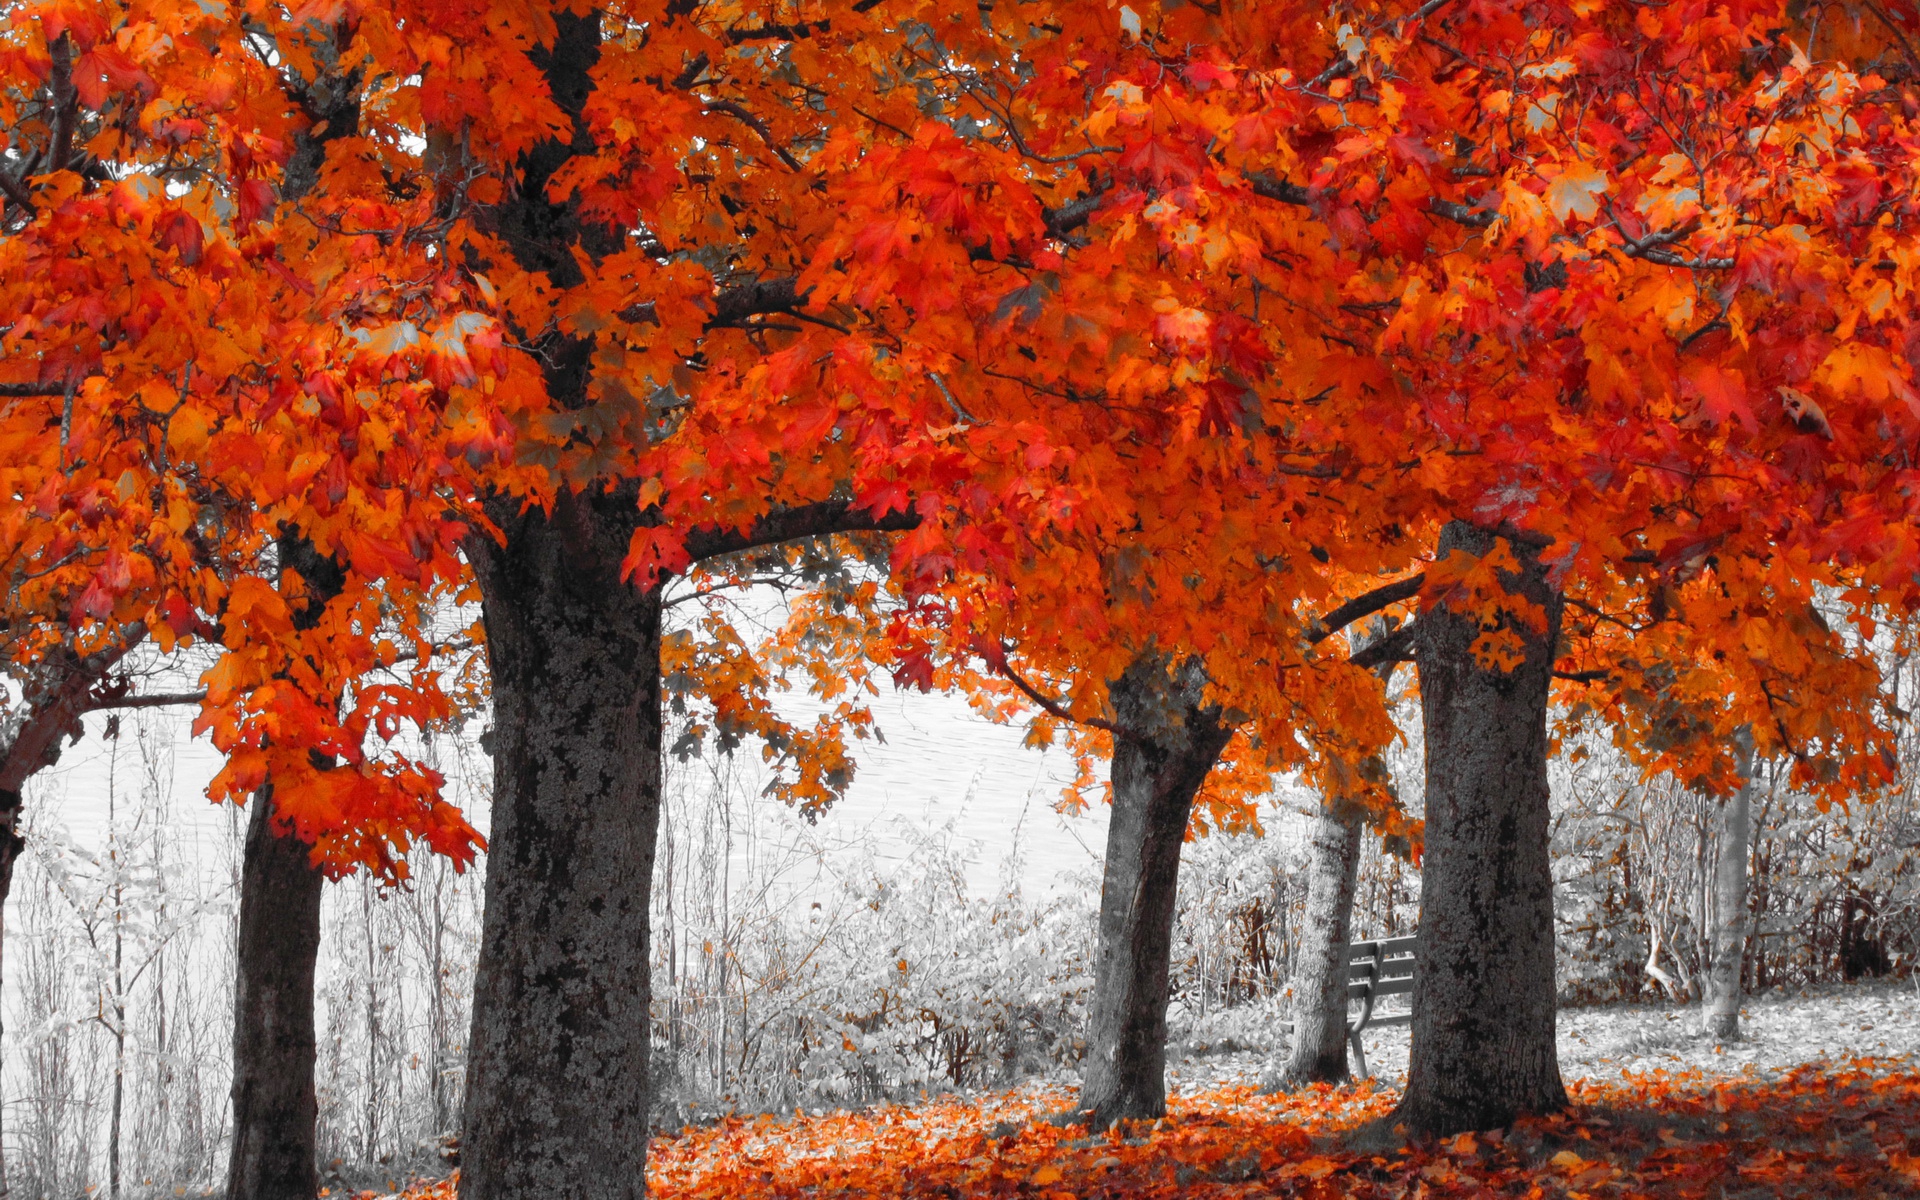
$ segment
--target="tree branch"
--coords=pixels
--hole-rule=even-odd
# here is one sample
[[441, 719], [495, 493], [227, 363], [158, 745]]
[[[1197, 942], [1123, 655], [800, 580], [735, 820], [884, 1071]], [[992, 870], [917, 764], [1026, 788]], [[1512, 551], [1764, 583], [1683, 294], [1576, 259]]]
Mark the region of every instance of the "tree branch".
[[[1299, 207], [1312, 207], [1317, 201], [1316, 192], [1265, 173], [1253, 173], [1245, 177], [1254, 193], [1264, 198]], [[1482, 229], [1488, 228], [1500, 221], [1500, 214], [1494, 210], [1483, 209], [1435, 197], [1429, 199], [1428, 208], [1433, 215], [1465, 226]]]
[[25, 697], [27, 714], [10, 744], [0, 745], [0, 791], [19, 792], [29, 777], [59, 759], [62, 738], [79, 735], [81, 716], [95, 708], [93, 687], [148, 634], [144, 625], [127, 626], [125, 642], [107, 647], [82, 659], [63, 651], [61, 660], [41, 663], [39, 667], [55, 676], [50, 686], [32, 691]]
[[725, 35], [729, 42], [736, 45], [758, 40], [796, 41], [810, 38], [814, 33], [831, 31], [831, 19], [822, 19], [818, 21], [789, 24], [772, 23], [750, 28], [729, 28]]
[[188, 693], [160, 693], [144, 695], [129, 695], [94, 700], [88, 704], [89, 711], [140, 709], [201, 704], [205, 701], [207, 693], [202, 690]]
[[51, 59], [50, 89], [53, 112], [52, 132], [49, 144], [49, 167], [53, 172], [67, 169], [77, 115], [77, 94], [72, 81], [72, 42], [69, 34], [64, 32], [49, 46]]
[[1390, 667], [1396, 664], [1413, 661], [1411, 645], [1418, 622], [1412, 622], [1371, 643], [1351, 656], [1348, 661], [1351, 665], [1367, 668]]
[[[1391, 605], [1415, 597], [1425, 584], [1426, 576], [1422, 573], [1383, 586], [1342, 604], [1310, 625], [1306, 640], [1309, 646], [1317, 645], [1356, 620], [1369, 616]], [[1359, 662], [1357, 654], [1352, 661]]]
[[685, 541], [687, 553], [695, 561], [811, 537], [852, 532], [901, 532], [918, 527], [921, 517], [911, 510], [879, 516], [848, 501], [825, 501], [766, 514], [744, 530], [707, 526], [691, 531]]
[[783, 163], [795, 172], [802, 172], [802, 166], [774, 137], [772, 132], [765, 122], [742, 106], [732, 101], [712, 101], [705, 104], [705, 112], [728, 115], [745, 124], [756, 133], [767, 147], [780, 158]]
[[1105, 197], [1109, 187], [1102, 185], [1087, 194], [1056, 209], [1043, 209], [1043, 219], [1049, 234], [1057, 240], [1086, 225]]
[[[739, 326], [751, 316], [784, 315], [817, 321], [821, 320], [799, 311], [806, 299], [797, 290], [797, 277], [783, 276], [722, 287], [713, 295], [714, 314], [706, 323], [705, 330]], [[633, 324], [658, 324], [658, 316], [653, 302], [644, 302], [622, 309], [618, 314], [621, 319]]]
[[1029, 684], [1015, 671], [1002, 655], [999, 662], [991, 664], [997, 672], [1014, 684], [1022, 693], [1051, 716], [1071, 724], [1078, 724], [1102, 730], [1116, 737], [1125, 737], [1129, 734], [1116, 724], [1097, 717], [1083, 718], [1077, 717], [1058, 702], [1046, 696]]
[[0, 192], [4, 192], [8, 198], [30, 215], [36, 211], [30, 194], [23, 183], [15, 180], [4, 172], [0, 172]]

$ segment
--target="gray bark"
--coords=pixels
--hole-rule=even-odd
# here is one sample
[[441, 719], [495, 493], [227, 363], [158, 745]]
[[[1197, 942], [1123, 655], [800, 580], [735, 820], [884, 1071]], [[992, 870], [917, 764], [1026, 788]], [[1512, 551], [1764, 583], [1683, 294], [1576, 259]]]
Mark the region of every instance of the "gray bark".
[[[1263, 1082], [1262, 1090], [1272, 1094], [1317, 1082], [1337, 1084], [1350, 1080], [1347, 1049], [1349, 973], [1347, 961], [1364, 812], [1343, 795], [1325, 795], [1310, 842], [1308, 892], [1293, 980], [1292, 1028], [1286, 1056]], [[1364, 759], [1359, 770], [1362, 778], [1390, 788], [1390, 775], [1384, 759], [1376, 755]], [[1393, 630], [1385, 622], [1379, 622], [1352, 643], [1355, 653], [1377, 644]], [[1384, 687], [1389, 684], [1396, 664], [1391, 662], [1377, 669]]]
[[1076, 1116], [1100, 1127], [1122, 1120], [1157, 1117], [1165, 1113], [1165, 1061], [1171, 944], [1180, 855], [1194, 796], [1233, 733], [1218, 708], [1201, 706], [1205, 678], [1192, 662], [1169, 676], [1163, 658], [1145, 654], [1110, 689], [1117, 726], [1111, 772], [1113, 800], [1104, 869], [1094, 987], [1085, 1074]]
[[460, 1189], [463, 1200], [544, 1200], [558, 1193], [577, 1200], [642, 1196], [645, 1189], [650, 1021], [648, 900], [659, 814], [661, 733], [659, 665], [661, 614], [658, 592], [637, 590], [618, 577], [632, 527], [632, 506], [562, 495], [548, 515], [499, 513], [503, 545], [476, 536], [468, 546], [482, 590], [494, 702], [494, 794], [482, 937], [473, 1015]]
[[1756, 774], [1751, 733], [1743, 729], [1736, 742], [1736, 757], [1741, 777], [1740, 788], [1719, 803], [1715, 832], [1714, 908], [1713, 949], [1706, 976], [1704, 1031], [1720, 1043], [1740, 1039], [1739, 1014], [1742, 1001], [1742, 971], [1748, 932], [1748, 863], [1751, 835], [1751, 802]]
[[310, 847], [298, 838], [272, 828], [274, 803], [270, 784], [253, 797], [243, 858], [238, 931], [234, 1036], [233, 1127], [226, 1195], [231, 1200], [312, 1200], [318, 1189], [316, 1131], [314, 977], [320, 941], [320, 910], [324, 874], [310, 862]]
[[[1508, 590], [1545, 610], [1544, 632], [1508, 617], [1501, 622], [1521, 639], [1525, 658], [1511, 673], [1480, 665], [1470, 648], [1482, 631], [1480, 615], [1438, 604], [1420, 617], [1414, 644], [1422, 695], [1426, 765], [1425, 846], [1422, 875], [1421, 964], [1414, 983], [1410, 1067], [1406, 1091], [1391, 1120], [1417, 1133], [1442, 1135], [1509, 1125], [1518, 1114], [1557, 1111], [1568, 1103], [1557, 1066], [1552, 883], [1548, 850], [1547, 704], [1561, 605], [1534, 547], [1513, 545], [1523, 569], [1503, 581]], [[1437, 550], [1442, 558], [1456, 548], [1478, 555], [1493, 549], [1495, 534], [1457, 521], [1444, 529]]]
[[1362, 818], [1337, 797], [1328, 796], [1315, 822], [1310, 847], [1308, 891], [1292, 987], [1292, 1029], [1287, 1056], [1262, 1089], [1271, 1093], [1319, 1082], [1339, 1084], [1349, 1080], [1347, 1029], [1349, 1008], [1347, 958], [1362, 828]]
[[[314, 981], [321, 936], [320, 911], [325, 874], [311, 862], [311, 846], [290, 831], [276, 827], [271, 781], [253, 797], [243, 856], [235, 970], [233, 1124], [226, 1192], [228, 1200], [311, 1200], [318, 1193], [317, 1100], [314, 1075], [316, 1052]], [[317, 627], [327, 603], [341, 594], [346, 580], [343, 569], [304, 538], [291, 533], [278, 539], [281, 569], [298, 572], [306, 587], [306, 601], [291, 617], [297, 630]]]

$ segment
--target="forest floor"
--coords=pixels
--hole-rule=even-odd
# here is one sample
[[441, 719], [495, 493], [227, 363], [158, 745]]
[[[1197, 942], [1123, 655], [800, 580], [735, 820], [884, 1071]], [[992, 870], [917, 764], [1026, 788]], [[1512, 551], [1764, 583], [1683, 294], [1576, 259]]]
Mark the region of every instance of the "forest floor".
[[[1575, 1009], [1560, 1015], [1562, 1065], [1573, 1107], [1552, 1117], [1524, 1119], [1505, 1132], [1411, 1141], [1388, 1122], [1405, 1064], [1405, 1029], [1382, 1031], [1370, 1047], [1379, 1075], [1366, 1083], [1263, 1097], [1252, 1086], [1262, 1063], [1252, 1054], [1191, 1058], [1174, 1066], [1168, 1116], [1098, 1134], [1046, 1120], [1069, 1105], [1073, 1093], [1057, 1082], [831, 1113], [729, 1118], [654, 1140], [649, 1186], [663, 1200], [1272, 1200], [1276, 1197], [1658, 1197], [1747, 1200], [1769, 1197], [1904, 1197], [1920, 1200], [1920, 996], [1912, 984], [1859, 986], [1757, 998], [1745, 1010], [1748, 1040], [1722, 1051], [1692, 1035], [1698, 1010], [1633, 1007]], [[450, 1182], [415, 1188], [410, 1200], [452, 1200]]]

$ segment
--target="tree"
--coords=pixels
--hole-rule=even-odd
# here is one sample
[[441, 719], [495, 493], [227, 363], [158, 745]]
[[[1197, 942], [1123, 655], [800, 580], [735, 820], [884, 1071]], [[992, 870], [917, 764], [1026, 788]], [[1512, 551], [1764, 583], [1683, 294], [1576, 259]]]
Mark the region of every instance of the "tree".
[[[1312, 1083], [1345, 1083], [1348, 1079], [1349, 950], [1352, 912], [1362, 834], [1368, 808], [1342, 791], [1326, 793], [1313, 822], [1309, 851], [1306, 909], [1302, 917], [1300, 945], [1292, 978], [1292, 1026], [1286, 1062], [1277, 1063], [1262, 1082], [1262, 1089], [1275, 1092]], [[1376, 755], [1361, 762], [1358, 773], [1366, 783], [1392, 790], [1384, 758]], [[1356, 650], [1363, 650], [1394, 632], [1380, 621], [1354, 642]], [[1380, 668], [1383, 686], [1390, 686], [1394, 662]]]
[[[645, 1072], [632, 1027], [657, 779], [659, 583], [709, 557], [838, 531], [893, 529], [899, 673], [929, 681], [942, 661], [1005, 659], [1057, 722], [1116, 716], [1111, 685], [1144, 656], [1206, 680], [1193, 703], [1251, 731], [1196, 806], [1221, 813], [1264, 770], [1357, 762], [1388, 735], [1377, 680], [1327, 636], [1347, 594], [1422, 609], [1395, 649], [1472, 689], [1501, 689], [1509, 666], [1586, 675], [1599, 710], [1637, 689], [1726, 694], [1712, 720], [1766, 730], [1809, 780], [1828, 747], [1845, 748], [1827, 787], [1873, 781], [1871, 724], [1834, 724], [1767, 693], [1792, 631], [1735, 632], [1824, 588], [1854, 588], [1855, 608], [1905, 604], [1913, 591], [1903, 445], [1913, 432], [1905, 345], [1907, 117], [1886, 77], [1817, 65], [1776, 38], [1796, 14], [1757, 0], [1723, 16], [1550, 4], [1527, 20], [1484, 6], [1381, 5], [1336, 22], [1303, 5], [958, 9], [929, 0], [823, 7], [610, 5], [595, 10], [395, 4], [245, 13], [151, 0], [137, 10], [49, 7], [9, 36], [7, 124], [24, 132], [6, 213], [8, 432], [33, 451], [9, 504], [105, 535], [79, 572], [96, 608], [177, 636], [214, 617], [226, 652], [209, 678], [208, 721], [229, 757], [218, 795], [262, 787], [328, 863], [382, 866], [416, 838], [458, 857], [475, 837], [387, 735], [448, 710], [424, 651], [400, 684], [361, 681], [419, 635], [422, 598], [463, 584], [463, 553], [480, 581], [502, 748], [463, 1187], [474, 1197], [641, 1188]], [[207, 579], [190, 535], [220, 529], [257, 550], [291, 528], [347, 570], [342, 595], [312, 631], [261, 581]], [[351, 94], [361, 136], [334, 139], [297, 204], [285, 167], [300, 136], [321, 137], [321, 81]], [[1649, 625], [1671, 679], [1599, 657], [1619, 642], [1581, 622]], [[1513, 1109], [1512, 1095], [1409, 1101], [1437, 1129]], [[1570, 599], [1565, 657], [1501, 580]], [[1463, 773], [1459, 797], [1499, 799]]]
[[1425, 845], [1421, 883], [1421, 962], [1414, 981], [1412, 1046], [1406, 1093], [1394, 1116], [1418, 1129], [1506, 1126], [1521, 1112], [1554, 1112], [1567, 1104], [1556, 1061], [1552, 874], [1548, 857], [1547, 704], [1562, 601], [1549, 584], [1539, 547], [1513, 543], [1458, 522], [1444, 532], [1439, 547], [1487, 557], [1500, 545], [1515, 547], [1501, 581], [1511, 606], [1496, 630], [1518, 640], [1520, 660], [1483, 665], [1473, 650], [1486, 624], [1479, 612], [1437, 604], [1420, 617], [1417, 645], [1427, 766]]
[[1165, 1058], [1169, 971], [1179, 860], [1195, 796], [1234, 731], [1217, 706], [1204, 705], [1204, 677], [1192, 659], [1169, 670], [1163, 661], [1143, 655], [1111, 689], [1116, 728], [1111, 773], [1113, 801], [1104, 861], [1098, 944], [1083, 1082], [1075, 1113], [1100, 1128], [1120, 1120], [1157, 1117], [1165, 1113]]
[[1714, 839], [1712, 956], [1707, 973], [1704, 1031], [1722, 1043], [1740, 1038], [1739, 1022], [1749, 921], [1748, 864], [1752, 846], [1752, 797], [1759, 771], [1753, 755], [1751, 731], [1737, 732], [1735, 749], [1741, 782], [1733, 794], [1719, 801]]

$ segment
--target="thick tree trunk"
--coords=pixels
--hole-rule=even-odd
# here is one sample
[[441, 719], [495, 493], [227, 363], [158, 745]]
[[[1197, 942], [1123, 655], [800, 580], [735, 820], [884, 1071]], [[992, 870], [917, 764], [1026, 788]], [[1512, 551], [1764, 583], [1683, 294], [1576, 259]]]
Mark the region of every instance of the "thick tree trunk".
[[[1547, 704], [1561, 604], [1533, 547], [1513, 545], [1523, 569], [1503, 581], [1508, 591], [1545, 612], [1544, 630], [1509, 615], [1499, 625], [1520, 639], [1524, 659], [1510, 672], [1478, 663], [1471, 647], [1482, 632], [1481, 615], [1438, 604], [1420, 617], [1415, 642], [1422, 697], [1426, 768], [1425, 843], [1422, 877], [1421, 961], [1414, 985], [1411, 1054], [1407, 1089], [1391, 1120], [1417, 1133], [1438, 1134], [1503, 1127], [1520, 1114], [1556, 1111], [1568, 1103], [1557, 1067], [1552, 881], [1548, 852]], [[1483, 556], [1496, 545], [1493, 533], [1455, 521], [1441, 533], [1440, 557], [1456, 549]]]
[[1292, 987], [1292, 1029], [1287, 1056], [1264, 1084], [1263, 1091], [1278, 1092], [1317, 1082], [1344, 1083], [1351, 1078], [1348, 1063], [1348, 985], [1347, 954], [1351, 936], [1351, 917], [1362, 831], [1362, 819], [1337, 797], [1328, 796], [1316, 820], [1310, 847], [1308, 894]]
[[1204, 678], [1193, 663], [1170, 677], [1158, 656], [1143, 656], [1111, 689], [1118, 727], [1111, 769], [1113, 801], [1105, 860], [1094, 988], [1085, 1075], [1077, 1115], [1099, 1127], [1119, 1120], [1158, 1117], [1165, 1113], [1165, 1057], [1171, 944], [1180, 854], [1194, 797], [1232, 734], [1217, 708], [1201, 708]]
[[1739, 1015], [1743, 995], [1741, 977], [1747, 939], [1748, 915], [1748, 863], [1751, 827], [1751, 800], [1755, 774], [1751, 735], [1743, 730], [1744, 738], [1735, 748], [1742, 779], [1738, 790], [1719, 804], [1715, 834], [1715, 849], [1713, 954], [1706, 973], [1705, 1032], [1719, 1042], [1736, 1041], [1740, 1038]]
[[[316, 1059], [314, 981], [321, 936], [320, 909], [325, 875], [311, 863], [311, 846], [290, 832], [275, 828], [272, 782], [253, 796], [243, 857], [236, 965], [232, 1139], [227, 1184], [227, 1200], [313, 1200], [318, 1190]], [[297, 629], [317, 627], [326, 605], [344, 590], [345, 572], [304, 538], [290, 533], [279, 540], [281, 569], [299, 573], [307, 598], [291, 619]]]
[[324, 876], [310, 861], [310, 845], [272, 827], [273, 802], [271, 784], [254, 795], [243, 857], [238, 935], [234, 1041], [233, 1130], [227, 1188], [228, 1200], [313, 1200], [318, 1190], [316, 1131], [314, 977], [320, 941], [320, 910]]
[[475, 990], [460, 1188], [463, 1200], [588, 1200], [642, 1196], [645, 1189], [649, 1040], [648, 905], [660, 801], [660, 608], [658, 592], [635, 589], [618, 576], [632, 526], [631, 503], [596, 512], [594, 501], [564, 494], [551, 514], [499, 515], [504, 545], [476, 538], [468, 545], [483, 594], [494, 703], [494, 789], [481, 950]]

